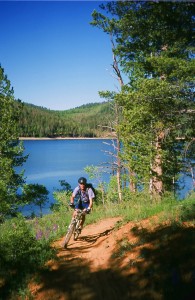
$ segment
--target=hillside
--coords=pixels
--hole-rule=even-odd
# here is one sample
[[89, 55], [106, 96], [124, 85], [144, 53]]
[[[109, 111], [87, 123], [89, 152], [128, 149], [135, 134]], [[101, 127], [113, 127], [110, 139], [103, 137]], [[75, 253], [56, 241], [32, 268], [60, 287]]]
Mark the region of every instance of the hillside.
[[25, 137], [104, 137], [111, 134], [107, 131], [107, 127], [111, 124], [113, 117], [111, 104], [106, 102], [100, 103], [92, 103], [80, 106], [70, 110], [60, 111], [50, 110], [46, 108], [26, 103], [22, 103], [22, 112], [20, 116], [19, 125], [19, 132], [20, 136]]

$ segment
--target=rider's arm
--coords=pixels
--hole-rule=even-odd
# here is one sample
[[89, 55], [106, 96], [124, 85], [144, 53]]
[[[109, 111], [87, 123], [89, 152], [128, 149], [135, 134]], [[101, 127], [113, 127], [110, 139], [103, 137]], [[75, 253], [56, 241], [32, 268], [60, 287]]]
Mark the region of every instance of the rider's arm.
[[90, 187], [88, 191], [89, 199], [89, 208], [91, 209], [93, 205], [93, 199], [95, 196], [93, 191]]
[[70, 201], [72, 203], [74, 203], [74, 199], [76, 196], [78, 192], [79, 188], [80, 187], [76, 187], [73, 192], [71, 196]]
[[70, 201], [73, 205], [74, 202], [74, 199], [75, 197], [73, 193], [70, 199]]
[[91, 209], [93, 205], [93, 199], [91, 197], [89, 200], [89, 207], [87, 207]]

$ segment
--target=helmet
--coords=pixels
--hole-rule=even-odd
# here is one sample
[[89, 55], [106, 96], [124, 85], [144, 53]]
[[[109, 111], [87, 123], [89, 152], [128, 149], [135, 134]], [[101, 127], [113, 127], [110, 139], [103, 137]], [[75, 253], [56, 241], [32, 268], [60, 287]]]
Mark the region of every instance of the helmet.
[[81, 184], [86, 184], [87, 183], [87, 179], [83, 177], [81, 177], [78, 179], [78, 183]]

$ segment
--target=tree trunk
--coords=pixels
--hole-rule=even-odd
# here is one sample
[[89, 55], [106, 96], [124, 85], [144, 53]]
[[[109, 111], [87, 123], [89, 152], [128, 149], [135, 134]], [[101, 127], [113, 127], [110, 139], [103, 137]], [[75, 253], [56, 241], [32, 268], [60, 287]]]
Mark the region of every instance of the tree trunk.
[[118, 137], [117, 140], [117, 170], [116, 174], [117, 178], [117, 185], [119, 200], [119, 202], [122, 202], [122, 198], [121, 183], [121, 161], [119, 156], [120, 152], [120, 142]]
[[162, 159], [161, 150], [162, 150], [161, 146], [162, 140], [163, 140], [165, 135], [164, 132], [161, 132], [161, 133], [157, 138], [156, 142], [155, 147], [157, 153], [152, 167], [152, 173], [154, 174], [151, 179], [150, 182], [150, 189], [152, 189], [152, 194], [161, 196], [163, 191], [163, 187], [162, 174], [163, 174], [162, 167]]

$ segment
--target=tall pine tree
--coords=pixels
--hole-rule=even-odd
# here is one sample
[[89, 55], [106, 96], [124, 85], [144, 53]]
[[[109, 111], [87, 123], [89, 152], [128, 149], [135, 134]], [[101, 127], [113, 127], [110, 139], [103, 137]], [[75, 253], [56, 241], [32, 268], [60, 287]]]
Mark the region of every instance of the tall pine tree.
[[13, 215], [16, 211], [18, 207], [22, 202], [22, 197], [19, 195], [18, 190], [24, 182], [23, 173], [18, 174], [15, 168], [21, 166], [25, 161], [27, 157], [23, 157], [23, 144], [19, 141], [18, 132], [18, 121], [20, 110], [20, 105], [16, 104], [10, 82], [7, 78], [2, 67], [0, 67], [0, 221], [3, 221], [7, 215]]
[[[123, 119], [119, 127], [120, 134], [124, 145], [124, 161], [131, 177], [130, 181], [143, 184], [149, 187], [151, 194], [161, 195], [163, 191], [172, 189], [172, 180], [177, 177], [183, 166], [182, 156], [187, 142], [195, 136], [194, 119], [195, 104], [193, 96], [194, 88], [194, 34], [193, 30], [194, 26], [195, 5], [191, 3], [175, 2], [162, 2], [136, 1], [132, 2], [126, 1], [117, 1], [100, 5], [103, 13], [93, 11], [93, 24], [109, 34], [110, 27], [115, 38], [116, 47], [114, 51], [124, 72], [129, 78], [129, 82], [117, 96], [117, 101], [123, 108]], [[182, 139], [183, 143], [178, 143], [178, 139]]]

